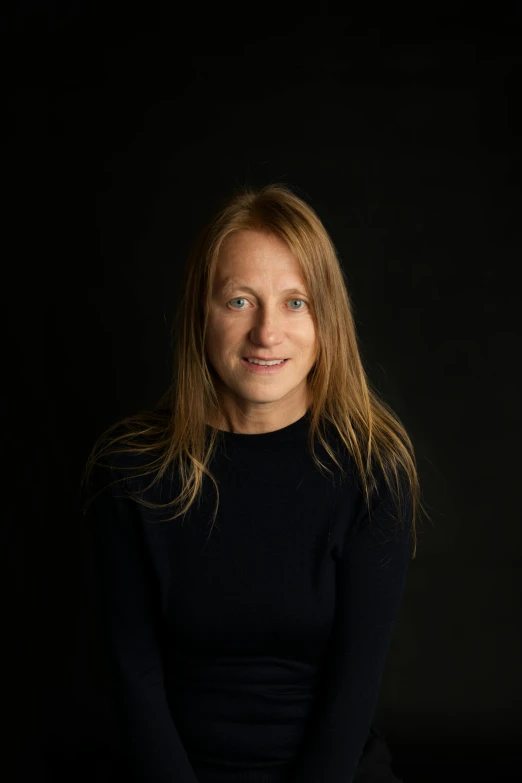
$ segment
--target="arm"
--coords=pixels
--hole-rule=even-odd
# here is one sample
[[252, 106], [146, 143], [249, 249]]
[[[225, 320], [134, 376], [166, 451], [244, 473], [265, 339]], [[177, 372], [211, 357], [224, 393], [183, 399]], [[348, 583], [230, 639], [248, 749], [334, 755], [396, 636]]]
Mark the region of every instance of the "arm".
[[[378, 495], [371, 496], [371, 529], [365, 502], [345, 542], [338, 564], [336, 613], [322, 687], [319, 692], [305, 743], [296, 763], [290, 783], [351, 783], [357, 767], [377, 704], [383, 671], [395, 621], [403, 594], [411, 552], [411, 495], [405, 492], [401, 508], [405, 527], [398, 527], [393, 497], [387, 490], [381, 476]], [[349, 518], [348, 498], [347, 507], [341, 510], [342, 518]]]
[[164, 688], [163, 671], [151, 592], [151, 579], [144, 557], [136, 505], [125, 493], [120, 482], [112, 486], [107, 486], [124, 474], [105, 468], [95, 468], [95, 491], [106, 487], [84, 510], [85, 519], [92, 535], [99, 580], [99, 608], [104, 644], [113, 680], [115, 702], [125, 741], [125, 750], [130, 766], [135, 772], [137, 781], [151, 783], [198, 783], [171, 716]]

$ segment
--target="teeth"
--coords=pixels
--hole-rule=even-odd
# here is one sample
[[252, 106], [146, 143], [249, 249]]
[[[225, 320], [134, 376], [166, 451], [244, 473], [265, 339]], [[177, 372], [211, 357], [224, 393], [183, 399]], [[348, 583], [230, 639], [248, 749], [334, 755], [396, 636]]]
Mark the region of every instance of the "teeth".
[[286, 360], [265, 361], [254, 359], [249, 358], [247, 359], [250, 363], [254, 363], [265, 366], [270, 366], [279, 364], [284, 362]]

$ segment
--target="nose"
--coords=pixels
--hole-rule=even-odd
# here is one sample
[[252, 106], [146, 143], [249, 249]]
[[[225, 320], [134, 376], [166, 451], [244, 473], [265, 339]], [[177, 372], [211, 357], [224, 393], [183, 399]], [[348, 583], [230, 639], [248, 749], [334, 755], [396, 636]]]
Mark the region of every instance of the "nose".
[[255, 345], [274, 346], [281, 344], [284, 339], [284, 333], [275, 308], [266, 307], [260, 308], [258, 312], [255, 316], [255, 322], [250, 331], [250, 339]]

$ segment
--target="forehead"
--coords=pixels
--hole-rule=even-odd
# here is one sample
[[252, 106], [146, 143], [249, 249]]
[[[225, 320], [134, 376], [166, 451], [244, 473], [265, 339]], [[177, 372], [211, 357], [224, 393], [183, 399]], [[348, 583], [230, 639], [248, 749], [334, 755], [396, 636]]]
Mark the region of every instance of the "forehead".
[[291, 276], [293, 282], [302, 280], [300, 264], [286, 243], [278, 237], [251, 230], [242, 230], [228, 235], [222, 243], [214, 269], [214, 282], [221, 285], [242, 280], [247, 276], [270, 273], [283, 274]]
[[233, 256], [239, 253], [243, 254], [248, 253], [262, 255], [292, 255], [290, 249], [284, 240], [274, 234], [270, 234], [257, 230], [239, 230], [231, 233], [222, 242], [219, 255], [225, 257]]

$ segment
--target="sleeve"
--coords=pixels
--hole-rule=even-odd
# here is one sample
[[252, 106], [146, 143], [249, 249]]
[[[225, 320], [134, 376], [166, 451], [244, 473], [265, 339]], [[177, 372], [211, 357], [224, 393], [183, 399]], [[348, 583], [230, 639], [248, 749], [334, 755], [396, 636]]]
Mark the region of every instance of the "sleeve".
[[[365, 502], [346, 541], [338, 564], [336, 613], [321, 687], [312, 715], [304, 745], [294, 768], [290, 783], [352, 783], [360, 759], [377, 704], [383, 672], [395, 622], [403, 595], [412, 547], [411, 539], [412, 501], [410, 492], [404, 492], [401, 507], [403, 527], [399, 527], [393, 498], [380, 477], [378, 481], [379, 492], [370, 500], [371, 526]], [[342, 515], [349, 514], [349, 509], [341, 509]]]
[[[197, 779], [185, 751], [170, 712], [164, 687], [164, 675], [151, 592], [151, 580], [140, 534], [140, 520], [135, 501], [125, 494], [121, 481], [122, 474], [111, 469], [97, 467], [93, 473], [95, 490], [102, 490], [89, 502], [82, 505], [85, 523], [92, 538], [98, 581], [98, 606], [105, 650], [111, 675], [117, 715], [124, 741], [124, 752], [137, 781], [151, 783], [197, 783]], [[118, 483], [107, 487], [118, 478]]]

